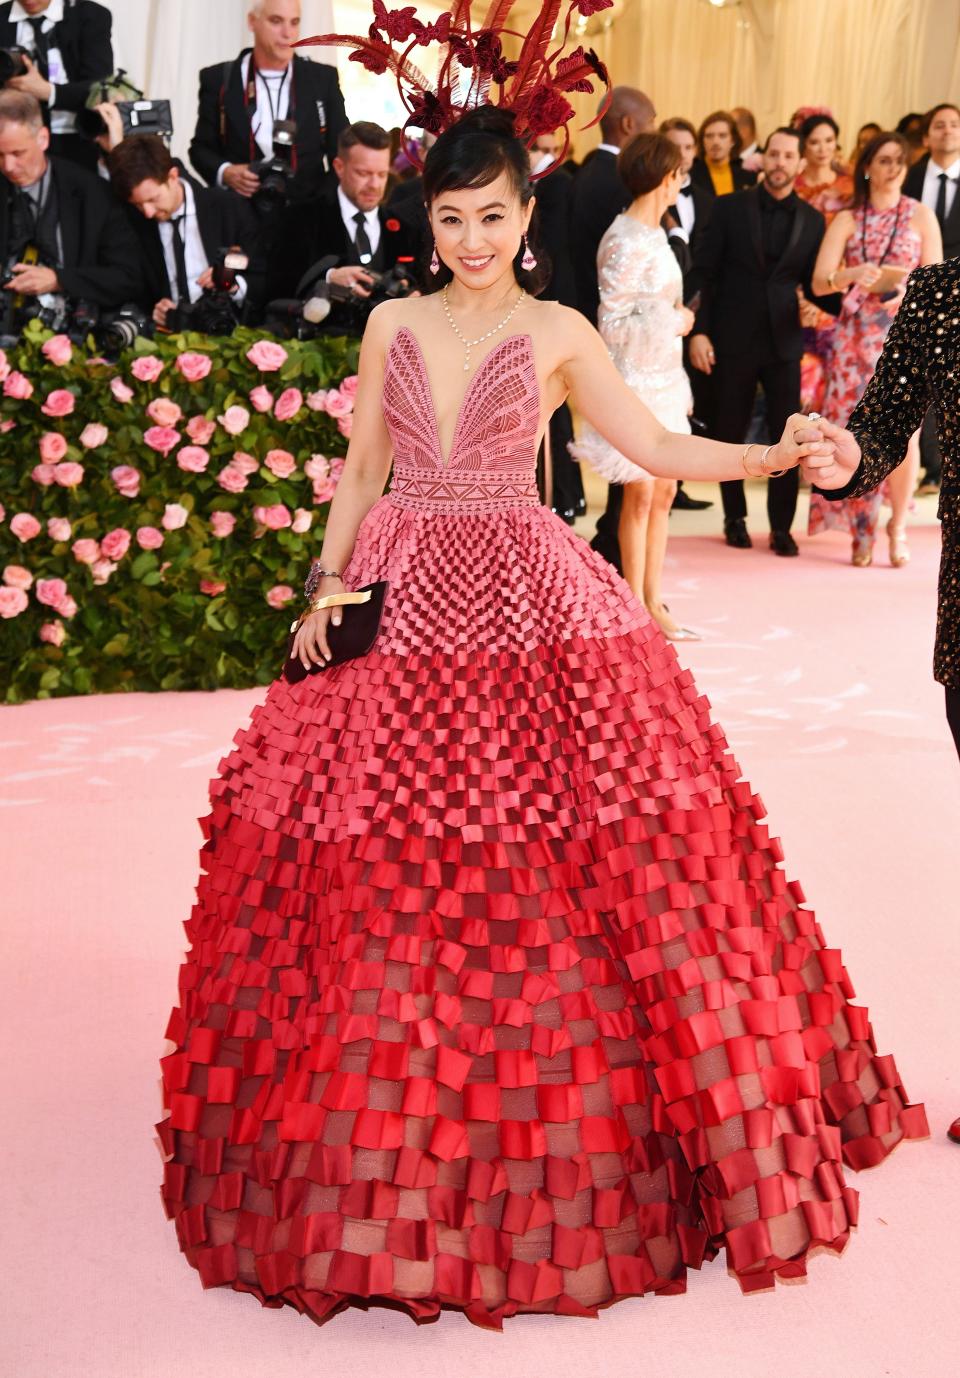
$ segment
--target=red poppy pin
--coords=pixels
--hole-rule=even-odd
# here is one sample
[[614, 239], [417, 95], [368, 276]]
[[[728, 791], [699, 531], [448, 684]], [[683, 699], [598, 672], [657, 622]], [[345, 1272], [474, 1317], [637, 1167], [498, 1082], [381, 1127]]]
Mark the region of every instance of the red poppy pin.
[[399, 220], [392, 218], [386, 219], [385, 226], [386, 230], [390, 232], [398, 232], [401, 228]]

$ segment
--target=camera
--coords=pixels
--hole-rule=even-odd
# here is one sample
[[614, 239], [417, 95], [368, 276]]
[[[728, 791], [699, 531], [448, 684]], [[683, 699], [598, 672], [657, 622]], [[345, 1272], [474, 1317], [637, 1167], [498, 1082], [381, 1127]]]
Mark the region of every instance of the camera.
[[173, 137], [172, 109], [170, 100], [146, 100], [143, 92], [130, 81], [124, 70], [120, 69], [117, 73], [93, 85], [87, 100], [87, 106], [76, 114], [76, 126], [79, 133], [92, 140], [106, 134], [108, 130], [103, 117], [94, 107], [103, 103], [113, 103], [120, 114], [125, 138], [133, 134], [155, 134], [165, 138]]
[[0, 85], [5, 84], [13, 78], [27, 74], [28, 68], [24, 59], [31, 57], [30, 51], [18, 45], [13, 45], [6, 48], [0, 48]]
[[274, 122], [272, 155], [250, 165], [250, 170], [260, 179], [260, 186], [253, 198], [254, 205], [263, 213], [272, 213], [287, 203], [293, 176], [293, 154], [297, 133], [296, 121], [285, 120]]
[[382, 272], [363, 268], [372, 283], [370, 297], [360, 298], [350, 287], [324, 280], [327, 272], [337, 261], [328, 257], [313, 266], [301, 280], [296, 298], [275, 300], [267, 304], [265, 326], [269, 331], [283, 338], [312, 339], [324, 333], [362, 335], [370, 312], [382, 301], [408, 296], [416, 288], [412, 258], [400, 258], [393, 267]]
[[212, 267], [213, 286], [204, 290], [200, 298], [195, 303], [183, 302], [168, 311], [164, 328], [166, 333], [174, 334], [190, 330], [209, 335], [224, 336], [232, 334], [240, 320], [240, 312], [233, 295], [238, 283], [238, 276], [249, 268], [249, 260], [246, 254], [234, 249], [221, 249]]
[[[138, 337], [152, 338], [154, 331], [153, 322], [142, 310], [134, 305], [125, 305], [117, 310], [101, 315], [99, 321], [94, 321], [92, 331], [85, 331], [81, 338], [86, 338], [86, 334], [92, 333], [99, 349], [107, 358], [115, 358], [134, 345]], [[75, 326], [80, 325], [79, 312], [76, 308], [73, 317]], [[85, 307], [85, 302], [78, 305]]]

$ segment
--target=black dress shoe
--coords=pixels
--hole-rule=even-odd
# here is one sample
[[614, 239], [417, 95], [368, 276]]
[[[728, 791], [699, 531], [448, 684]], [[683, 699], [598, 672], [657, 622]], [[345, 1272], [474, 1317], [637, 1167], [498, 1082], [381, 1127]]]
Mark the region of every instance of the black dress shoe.
[[698, 511], [707, 509], [713, 506], [713, 502], [709, 500], [701, 500], [690, 497], [683, 488], [678, 488], [672, 503], [672, 510]]
[[789, 557], [799, 556], [799, 549], [796, 542], [789, 531], [775, 531], [770, 532], [769, 543], [770, 547], [778, 556]]
[[577, 514], [573, 508], [565, 508], [561, 509], [556, 507], [551, 510], [566, 524], [571, 527], [575, 522]]
[[752, 540], [747, 530], [745, 518], [725, 520], [724, 527], [725, 542], [731, 547], [743, 549], [752, 548]]

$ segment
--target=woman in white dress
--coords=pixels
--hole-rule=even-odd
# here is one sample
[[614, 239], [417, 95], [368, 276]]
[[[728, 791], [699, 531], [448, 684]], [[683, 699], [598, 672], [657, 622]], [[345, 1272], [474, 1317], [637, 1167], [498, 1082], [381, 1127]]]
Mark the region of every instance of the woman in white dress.
[[[694, 316], [682, 303], [682, 273], [661, 224], [665, 211], [677, 201], [682, 180], [680, 150], [660, 134], [640, 134], [619, 154], [619, 172], [633, 199], [629, 208], [615, 219], [601, 241], [598, 252], [599, 307], [598, 328], [623, 379], [668, 430], [688, 434], [692, 397], [682, 362], [682, 337], [692, 329]], [[636, 480], [637, 469], [590, 427], [585, 425], [579, 438], [569, 446], [575, 457], [586, 460], [610, 481], [625, 484], [618, 532], [624, 577], [670, 640], [694, 639], [694, 634], [678, 625], [662, 601], [662, 577], [668, 533], [668, 521], [677, 481], [649, 476]]]

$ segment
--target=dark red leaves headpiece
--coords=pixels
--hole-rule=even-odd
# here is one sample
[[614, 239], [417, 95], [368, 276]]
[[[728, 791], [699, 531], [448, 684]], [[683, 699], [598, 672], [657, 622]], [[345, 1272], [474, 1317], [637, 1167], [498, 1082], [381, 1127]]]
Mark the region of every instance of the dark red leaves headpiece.
[[[579, 47], [563, 56], [574, 16], [588, 17], [611, 6], [614, 0], [567, 0], [559, 43], [551, 52], [551, 42], [565, 0], [544, 0], [538, 16], [523, 35], [505, 26], [515, 0], [488, 0], [483, 23], [475, 28], [472, 22], [472, 0], [451, 0], [449, 8], [434, 24], [418, 20], [414, 5], [389, 11], [382, 0], [373, 0], [373, 19], [368, 36], [329, 34], [302, 40], [299, 46], [324, 45], [352, 47], [350, 58], [377, 74], [393, 71], [408, 115], [404, 127], [442, 133], [473, 107], [486, 103], [514, 112], [516, 135], [529, 145], [540, 135], [562, 127], [565, 132], [565, 155], [574, 108], [564, 93], [593, 91], [596, 80], [605, 88], [607, 97], [600, 111], [584, 128], [597, 123], [609, 101], [610, 87], [608, 72], [594, 51]], [[430, 82], [410, 58], [414, 49], [435, 44], [443, 48], [437, 79]], [[518, 59], [509, 61], [503, 53], [502, 34], [522, 39]]]

